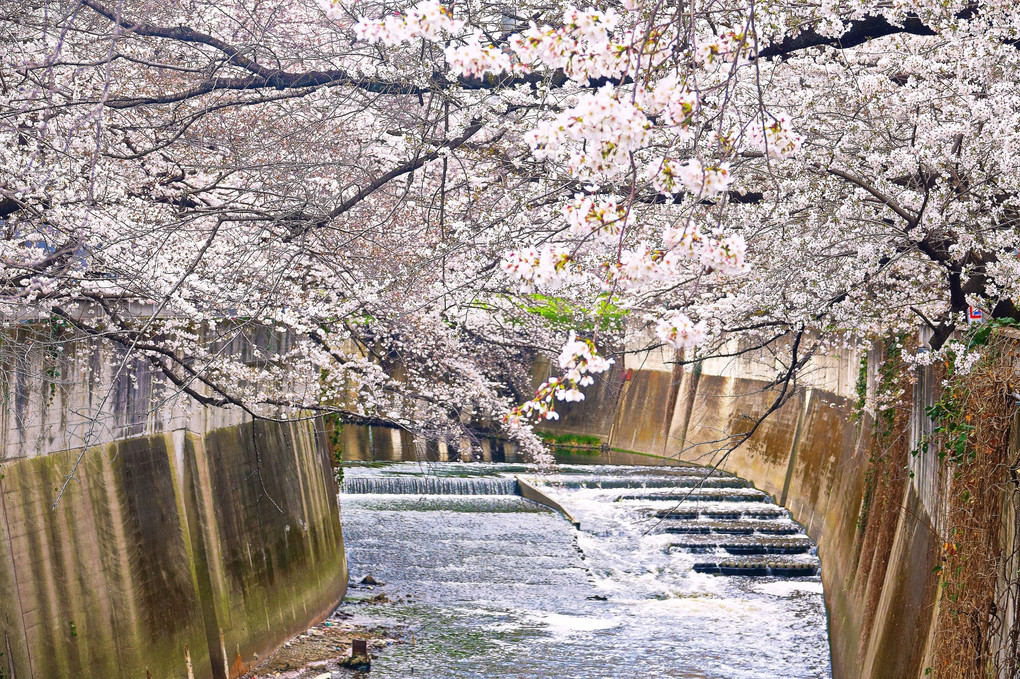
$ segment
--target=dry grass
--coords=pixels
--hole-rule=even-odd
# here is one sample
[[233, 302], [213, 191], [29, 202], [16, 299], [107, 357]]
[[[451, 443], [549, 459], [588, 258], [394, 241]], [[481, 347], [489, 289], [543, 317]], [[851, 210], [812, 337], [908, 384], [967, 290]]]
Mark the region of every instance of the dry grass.
[[[1016, 374], [1013, 367], [1017, 354], [1015, 340], [999, 337], [988, 349], [986, 357], [969, 375], [957, 378], [959, 411], [963, 422], [974, 428], [968, 433], [966, 458], [959, 461], [946, 460], [942, 467], [948, 495], [941, 571], [941, 592], [931, 664], [932, 675], [938, 679], [987, 679], [995, 677], [1016, 677], [1015, 660], [996, 659], [996, 638], [1001, 639], [1003, 626], [1015, 627], [1015, 621], [1004, 620], [998, 600], [1006, 593], [998, 583], [1008, 561], [1003, 554], [1002, 509], [1010, 485], [1011, 471], [1008, 463], [1011, 424], [1016, 406], [1011, 393], [1015, 390]], [[937, 441], [945, 451], [947, 441]]]

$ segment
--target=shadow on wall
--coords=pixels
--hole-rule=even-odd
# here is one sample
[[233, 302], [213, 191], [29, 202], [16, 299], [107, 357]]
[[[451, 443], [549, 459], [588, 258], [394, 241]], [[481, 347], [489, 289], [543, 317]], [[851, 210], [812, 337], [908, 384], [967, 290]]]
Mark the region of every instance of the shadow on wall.
[[324, 433], [314, 421], [279, 423], [263, 421], [217, 429], [203, 436], [187, 432], [137, 437], [91, 448], [84, 453], [73, 481], [53, 505], [59, 488], [75, 463], [77, 451], [4, 462], [0, 488], [5, 537], [0, 546], [0, 597], [4, 637], [0, 668], [8, 677], [184, 677], [225, 679], [238, 676], [283, 641], [332, 612], [345, 593], [347, 578], [335, 484]]

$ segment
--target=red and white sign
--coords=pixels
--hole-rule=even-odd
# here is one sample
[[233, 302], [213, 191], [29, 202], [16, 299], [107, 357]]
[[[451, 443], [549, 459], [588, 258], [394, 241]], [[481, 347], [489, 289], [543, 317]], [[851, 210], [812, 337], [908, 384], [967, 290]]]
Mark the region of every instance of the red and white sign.
[[968, 307], [968, 323], [970, 324], [979, 323], [983, 321], [983, 313], [981, 309], [976, 307]]

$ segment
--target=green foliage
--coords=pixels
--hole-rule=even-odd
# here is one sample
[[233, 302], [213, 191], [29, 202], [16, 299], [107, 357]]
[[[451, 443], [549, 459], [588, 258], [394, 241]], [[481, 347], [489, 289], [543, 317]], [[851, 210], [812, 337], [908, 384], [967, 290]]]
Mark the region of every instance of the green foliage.
[[602, 441], [598, 436], [588, 435], [582, 435], [567, 433], [556, 433], [540, 430], [536, 432], [547, 445], [564, 447], [568, 446], [589, 448], [601, 446]]
[[992, 319], [989, 321], [978, 325], [970, 332], [966, 342], [968, 349], [973, 349], [979, 346], [987, 346], [990, 340], [1001, 328], [1008, 327], [1018, 328], [1018, 322], [1010, 318], [1004, 318], [1000, 319]]
[[868, 355], [865, 353], [862, 358], [855, 387], [857, 397], [854, 404], [854, 408], [851, 417], [856, 421], [861, 421], [866, 404], [868, 376]]
[[552, 451], [557, 461], [567, 462], [578, 457], [592, 458], [596, 458], [603, 452], [598, 448], [554, 447]]
[[[911, 452], [915, 455], [929, 451], [933, 442], [937, 439], [940, 443], [937, 454], [940, 460], [947, 460], [961, 466], [974, 461], [976, 453], [971, 440], [975, 427], [969, 423], [973, 417], [963, 409], [969, 391], [967, 376], [955, 373], [955, 355], [950, 351], [945, 363], [947, 371], [945, 387], [938, 400], [926, 409], [926, 413], [935, 426], [931, 434], [922, 437], [916, 449]], [[987, 322], [974, 326], [965, 337], [964, 346], [971, 351], [987, 346], [1001, 328], [1018, 326], [1017, 322], [1012, 319], [992, 319]]]
[[[878, 394], [891, 394], [896, 387], [898, 378], [903, 367], [902, 360], [902, 345], [906, 338], [905, 334], [897, 334], [893, 335], [887, 335], [883, 343], [884, 359], [878, 369]], [[881, 436], [888, 437], [892, 435], [894, 426], [895, 408], [891, 403], [885, 407], [878, 407], [876, 412]]]
[[532, 304], [526, 307], [527, 312], [540, 316], [556, 326], [583, 331], [618, 331], [622, 329], [626, 311], [612, 303], [612, 297], [607, 294], [600, 295], [594, 311], [574, 305], [558, 297], [536, 294], [530, 296]]
[[963, 411], [961, 406], [964, 395], [964, 389], [958, 380], [950, 380], [938, 401], [926, 409], [926, 414], [935, 425], [931, 437], [926, 436], [920, 442], [921, 449], [927, 451], [930, 444], [929, 438], [938, 437], [944, 444], [938, 448], [938, 456], [941, 461], [947, 458], [956, 464], [961, 465], [974, 459], [975, 451], [967, 443], [975, 426], [968, 424], [969, 417]]
[[602, 440], [597, 436], [566, 433], [556, 433], [539, 430], [536, 432], [545, 444], [549, 446], [555, 456], [562, 458], [569, 458], [575, 456], [598, 456], [602, 451]]
[[[876, 405], [874, 434], [877, 438], [872, 442], [870, 458], [864, 480], [864, 491], [857, 523], [858, 532], [863, 532], [867, 526], [876, 495], [881, 487], [889, 483], [886, 455], [893, 446], [895, 437], [897, 404], [895, 397], [901, 387], [900, 380], [903, 373], [902, 347], [907, 338], [904, 334], [887, 334], [882, 341], [882, 357], [877, 367], [876, 393], [879, 397]], [[852, 417], [862, 420], [867, 401], [869, 364], [867, 354], [862, 358], [855, 387], [857, 397]]]
[[44, 353], [44, 361], [47, 365], [44, 369], [44, 374], [48, 380], [48, 388], [47, 405], [52, 405], [57, 391], [57, 381], [61, 376], [58, 365], [62, 349], [61, 339], [65, 328], [68, 327], [66, 322], [58, 318], [51, 318], [48, 326], [49, 336]]
[[332, 459], [332, 464], [338, 485], [343, 483], [343, 437], [342, 439], [343, 426], [342, 419], [338, 413], [328, 413], [322, 417], [326, 425], [329, 448]]

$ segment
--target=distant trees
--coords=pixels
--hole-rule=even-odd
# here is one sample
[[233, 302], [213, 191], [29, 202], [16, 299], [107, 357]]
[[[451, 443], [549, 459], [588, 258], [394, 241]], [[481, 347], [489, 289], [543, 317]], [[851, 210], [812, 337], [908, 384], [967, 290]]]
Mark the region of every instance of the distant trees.
[[[535, 351], [563, 353], [564, 378], [542, 391], [551, 401], [579, 394], [596, 344], [605, 355], [621, 345], [624, 326], [684, 351], [685, 361], [749, 346], [793, 348], [778, 379], [789, 381], [821, 342], [861, 340], [877, 332], [930, 326], [937, 350], [973, 306], [999, 317], [1016, 317], [1020, 103], [1016, 91], [1020, 13], [1008, 3], [851, 3], [710, 2], [678, 5], [634, 0], [588, 7], [468, 1], [448, 5], [260, 0], [28, 0], [0, 7], [0, 312], [6, 323], [55, 318], [75, 337], [100, 337], [147, 358], [174, 385], [204, 402], [239, 405], [258, 415], [268, 408], [329, 408], [352, 418], [381, 418], [441, 435], [477, 418], [497, 420], [530, 395], [528, 364]], [[290, 338], [274, 348], [256, 339], [268, 327]], [[229, 342], [251, 345], [245, 360], [221, 349]], [[510, 428], [534, 449], [538, 443], [510, 417]]]

